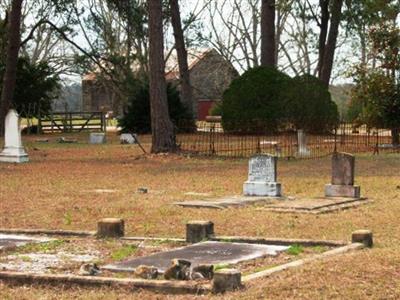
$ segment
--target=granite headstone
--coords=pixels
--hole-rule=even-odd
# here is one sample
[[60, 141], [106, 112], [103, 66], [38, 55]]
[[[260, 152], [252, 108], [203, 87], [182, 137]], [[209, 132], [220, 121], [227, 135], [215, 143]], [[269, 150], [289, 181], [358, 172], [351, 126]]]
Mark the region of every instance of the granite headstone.
[[281, 184], [277, 182], [277, 162], [278, 158], [276, 156], [268, 155], [256, 155], [251, 158], [249, 162], [249, 167], [248, 180], [245, 182], [243, 187], [244, 195], [249, 196], [257, 196], [280, 197], [281, 195]]
[[355, 158], [353, 155], [345, 153], [334, 153], [332, 157], [332, 177], [331, 184], [326, 185], [325, 190], [325, 197], [341, 197], [360, 198], [360, 187], [354, 185], [355, 163]]

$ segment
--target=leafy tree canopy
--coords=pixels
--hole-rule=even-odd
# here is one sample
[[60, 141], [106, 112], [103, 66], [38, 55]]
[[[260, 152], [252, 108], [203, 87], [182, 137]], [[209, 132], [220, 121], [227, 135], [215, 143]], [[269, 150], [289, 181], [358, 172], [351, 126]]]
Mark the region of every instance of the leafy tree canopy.
[[287, 116], [287, 120], [297, 129], [303, 129], [309, 132], [317, 133], [321, 132], [330, 131], [335, 128], [339, 120], [339, 116], [337, 106], [331, 99], [331, 95], [329, 91], [322, 81], [315, 77], [310, 75], [304, 75], [293, 78], [293, 83], [291, 87], [288, 91], [290, 93], [289, 102], [287, 102], [285, 111]]

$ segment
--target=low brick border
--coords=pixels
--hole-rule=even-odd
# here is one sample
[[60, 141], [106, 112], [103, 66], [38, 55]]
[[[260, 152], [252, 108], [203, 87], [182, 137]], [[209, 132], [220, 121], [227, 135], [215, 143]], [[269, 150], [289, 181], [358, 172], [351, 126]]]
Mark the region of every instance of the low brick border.
[[126, 236], [128, 237], [124, 237], [120, 238], [120, 240], [131, 241], [156, 241], [175, 242], [179, 242], [186, 243], [186, 239], [180, 238], [171, 238], [165, 237], [167, 238], [159, 237], [132, 237]]
[[373, 203], [375, 201], [365, 198], [361, 198], [359, 199], [339, 204], [325, 206], [320, 208], [311, 209], [303, 208], [268, 207], [267, 206], [255, 209], [261, 211], [280, 213], [285, 214], [304, 214], [315, 215], [326, 214], [350, 209]]
[[0, 281], [2, 281], [17, 284], [61, 284], [64, 286], [75, 286], [73, 285], [83, 286], [100, 287], [105, 286], [119, 288], [126, 288], [133, 291], [140, 289], [144, 289], [163, 293], [174, 294], [193, 294], [197, 295], [210, 293], [212, 290], [212, 284], [200, 284], [195, 282], [185, 281], [150, 280], [125, 278], [99, 277], [91, 277], [71, 275], [51, 274], [36, 274], [17, 272], [0, 272]]
[[0, 234], [20, 234], [41, 235], [46, 235], [69, 236], [88, 237], [95, 236], [97, 232], [93, 231], [85, 231], [63, 230], [58, 230], [36, 229], [6, 229], [0, 228]]
[[243, 283], [262, 278], [270, 276], [274, 274], [285, 270], [302, 266], [302, 265], [336, 255], [337, 255], [352, 251], [366, 248], [365, 244], [359, 243], [353, 243], [348, 245], [321, 253], [310, 257], [298, 260], [281, 265], [262, 271], [250, 274], [241, 278]]
[[213, 241], [241, 243], [258, 244], [264, 244], [268, 245], [272, 244], [274, 245], [289, 246], [295, 244], [308, 247], [317, 246], [339, 247], [350, 244], [344, 241], [323, 240], [303, 239], [290, 239], [268, 238], [252, 237], [230, 236], [210, 236], [209, 240]]
[[[304, 239], [287, 239], [269, 238], [226, 236], [215, 236], [213, 231], [206, 232], [204, 238], [213, 241], [226, 241], [240, 243], [250, 243], [284, 245], [323, 246], [340, 247], [328, 251], [271, 268], [242, 277], [240, 271], [232, 269], [228, 273], [220, 271], [220, 280], [213, 280], [211, 284], [205, 284], [187, 281], [149, 280], [125, 278], [99, 277], [90, 277], [71, 275], [54, 274], [50, 275], [44, 274], [37, 274], [17, 272], [0, 272], [0, 281], [12, 282], [22, 284], [56, 284], [69, 285], [102, 286], [121, 287], [133, 290], [140, 289], [146, 289], [169, 294], [197, 294], [220, 293], [241, 288], [243, 283], [270, 276], [275, 273], [300, 266], [312, 262], [351, 251], [373, 247], [373, 235], [371, 231], [367, 230], [358, 230], [352, 233], [352, 243], [341, 241], [318, 240]], [[78, 231], [50, 230], [12, 229], [0, 230], [0, 233], [10, 233], [60, 235], [91, 236], [95, 238], [96, 232]], [[162, 241], [166, 240], [171, 241], [188, 242], [184, 239], [166, 238], [122, 237], [121, 240], [145, 240]], [[200, 223], [203, 224], [214, 224], [210, 221]]]

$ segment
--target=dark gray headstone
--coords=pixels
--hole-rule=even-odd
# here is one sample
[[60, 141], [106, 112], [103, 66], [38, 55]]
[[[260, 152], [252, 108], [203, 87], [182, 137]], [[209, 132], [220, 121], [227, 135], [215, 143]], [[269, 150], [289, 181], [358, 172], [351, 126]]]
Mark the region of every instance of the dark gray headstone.
[[353, 155], [345, 153], [334, 153], [332, 157], [332, 185], [354, 185], [355, 162], [355, 158]]
[[140, 257], [109, 265], [103, 267], [103, 269], [114, 271], [122, 271], [133, 272], [135, 268], [141, 265], [154, 266], [162, 273], [169, 267], [173, 259], [181, 259], [190, 261], [192, 266], [203, 265], [228, 264], [235, 264], [240, 262], [258, 258], [268, 255], [272, 256], [277, 254], [277, 252], [286, 250], [289, 247], [283, 246], [234, 243], [213, 242], [209, 241], [192, 245], [185, 247], [159, 253], [144, 257]]
[[332, 157], [332, 183], [325, 186], [325, 197], [344, 197], [357, 198], [357, 199], [361, 197], [360, 187], [354, 185], [355, 163], [355, 158], [353, 155], [345, 153], [334, 153]]

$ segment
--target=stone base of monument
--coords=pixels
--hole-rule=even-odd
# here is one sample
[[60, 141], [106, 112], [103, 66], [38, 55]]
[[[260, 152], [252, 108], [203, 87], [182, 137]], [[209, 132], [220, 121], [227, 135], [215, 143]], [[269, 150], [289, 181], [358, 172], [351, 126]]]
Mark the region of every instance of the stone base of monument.
[[189, 208], [197, 208], [220, 209], [235, 208], [244, 207], [252, 205], [264, 205], [269, 204], [275, 201], [280, 201], [288, 199], [284, 197], [250, 196], [229, 196], [231, 197], [213, 198], [201, 200], [190, 200], [179, 202], [174, 202], [173, 205]]
[[243, 194], [246, 196], [251, 196], [272, 197], [281, 197], [282, 192], [281, 185], [280, 183], [272, 182], [254, 182], [246, 181], [243, 185]]
[[357, 207], [361, 205], [367, 204], [373, 202], [366, 198], [333, 197], [322, 197], [320, 198], [304, 198], [296, 199], [292, 201], [274, 201], [258, 209], [262, 210], [284, 213], [316, 214], [320, 214], [333, 212]]
[[13, 163], [24, 163], [29, 161], [29, 157], [28, 155], [23, 148], [17, 148], [5, 147], [1, 153], [0, 154], [0, 162]]
[[325, 196], [328, 197], [346, 197], [359, 199], [361, 194], [360, 191], [360, 186], [348, 185], [337, 185], [327, 184], [325, 187]]

